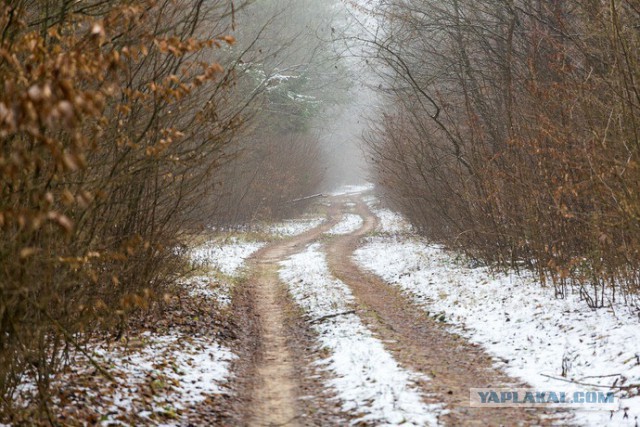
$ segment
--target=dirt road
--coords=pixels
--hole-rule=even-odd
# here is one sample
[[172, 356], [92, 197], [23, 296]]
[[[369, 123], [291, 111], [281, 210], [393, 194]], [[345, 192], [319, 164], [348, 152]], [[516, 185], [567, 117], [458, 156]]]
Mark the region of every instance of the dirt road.
[[468, 408], [469, 388], [497, 386], [524, 386], [516, 380], [507, 376], [492, 366], [492, 360], [481, 348], [446, 330], [445, 326], [430, 317], [395, 288], [390, 286], [372, 274], [362, 271], [352, 259], [352, 255], [359, 245], [362, 238], [376, 229], [377, 219], [362, 201], [356, 200], [357, 206], [355, 210], [364, 220], [364, 225], [354, 233], [334, 239], [327, 247], [329, 264], [335, 277], [349, 285], [357, 299], [365, 322], [386, 342], [394, 342], [389, 348], [400, 364], [429, 376], [431, 380], [423, 384], [432, 403], [444, 403], [449, 412], [440, 418], [445, 425], [457, 426], [542, 425], [550, 424], [549, 418], [551, 414], [545, 414], [542, 418], [539, 410]]
[[266, 426], [339, 425], [345, 419], [332, 401], [332, 392], [321, 387], [323, 373], [312, 365], [317, 356], [312, 337], [299, 312], [289, 299], [285, 288], [278, 278], [278, 263], [317, 239], [339, 219], [339, 212], [333, 207], [327, 214], [327, 222], [301, 235], [274, 243], [257, 252], [250, 261], [249, 266], [251, 272], [237, 300], [235, 318], [242, 318], [244, 333], [242, 338], [245, 356], [236, 369], [239, 373], [239, 399], [236, 403], [236, 422], [243, 425]]
[[[244, 340], [246, 356], [236, 369], [240, 384], [236, 411], [243, 413], [235, 419], [238, 424], [256, 426], [345, 425], [350, 415], [341, 412], [332, 392], [323, 386], [331, 374], [318, 369], [314, 363], [319, 357], [313, 334], [300, 312], [292, 302], [278, 276], [279, 262], [304, 249], [310, 243], [323, 240], [330, 269], [335, 277], [348, 285], [356, 299], [356, 311], [402, 367], [428, 376], [429, 380], [420, 383], [426, 402], [442, 404], [446, 410], [439, 419], [440, 424], [454, 426], [481, 426], [550, 425], [557, 414], [531, 410], [505, 409], [477, 409], [468, 407], [469, 388], [522, 385], [493, 366], [491, 357], [480, 348], [448, 330], [441, 324], [432, 319], [396, 289], [374, 276], [361, 270], [351, 258], [364, 236], [376, 229], [377, 219], [357, 195], [333, 198], [327, 221], [323, 225], [294, 238], [279, 241], [258, 252], [250, 262], [251, 273], [242, 291], [237, 316], [246, 316]], [[354, 233], [328, 237], [323, 233], [333, 226], [348, 211], [363, 217], [363, 225]]]

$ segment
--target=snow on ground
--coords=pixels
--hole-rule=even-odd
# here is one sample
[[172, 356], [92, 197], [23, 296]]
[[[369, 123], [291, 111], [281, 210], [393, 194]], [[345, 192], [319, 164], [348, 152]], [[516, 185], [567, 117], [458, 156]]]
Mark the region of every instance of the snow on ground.
[[[120, 347], [110, 349], [106, 348], [99, 348], [94, 351], [102, 365], [109, 366], [109, 372], [119, 379], [117, 387], [103, 392], [90, 389], [84, 391], [90, 396], [100, 393], [110, 404], [106, 409], [106, 415], [102, 420], [103, 425], [112, 425], [120, 413], [134, 414], [143, 419], [159, 419], [205, 400], [208, 395], [228, 393], [221, 385], [228, 380], [230, 363], [236, 356], [228, 349], [206, 338], [171, 334], [160, 336], [153, 336], [146, 334], [141, 339], [148, 339], [149, 343], [139, 350], [130, 352]], [[153, 392], [150, 400], [139, 391], [148, 386]], [[173, 425], [164, 420], [162, 420], [163, 425]]]
[[304, 233], [319, 226], [326, 221], [324, 218], [312, 218], [308, 219], [304, 219], [290, 220], [277, 224], [272, 225], [267, 228], [267, 233], [285, 237], [290, 237], [299, 235]]
[[227, 242], [222, 243], [213, 241], [198, 247], [191, 251], [191, 258], [193, 262], [203, 267], [208, 267], [218, 270], [224, 274], [230, 276], [236, 276], [240, 273], [246, 259], [266, 244], [263, 242], [250, 242], [242, 241], [235, 237], [231, 237]]
[[502, 360], [500, 367], [513, 376], [521, 378], [532, 386], [542, 390], [576, 390], [575, 385], [543, 376], [562, 377], [563, 364], [567, 370], [567, 379], [587, 383], [609, 386], [615, 382], [618, 386], [635, 385], [630, 391], [621, 393], [621, 408], [628, 408], [626, 419], [624, 409], [615, 413], [580, 410], [575, 413], [579, 425], [603, 426], [608, 425], [635, 426], [640, 415], [640, 312], [626, 306], [614, 305], [615, 309], [604, 309], [593, 311], [575, 295], [570, 295], [565, 299], [555, 299], [553, 289], [543, 287], [530, 276], [521, 277], [514, 274], [493, 274], [484, 268], [468, 268], [454, 261], [451, 255], [439, 247], [417, 240], [401, 240], [389, 236], [373, 238], [354, 254], [356, 261], [388, 282], [400, 288], [433, 316], [453, 325], [454, 329], [485, 347], [490, 353]]
[[372, 209], [373, 213], [379, 218], [379, 222], [378, 231], [383, 233], [396, 234], [406, 233], [410, 232], [412, 228], [410, 224], [406, 221], [402, 215], [388, 209]]
[[[366, 327], [356, 314], [343, 314], [326, 320], [313, 322], [313, 329], [318, 333], [321, 346], [331, 352], [331, 356], [322, 362], [335, 376], [328, 385], [336, 390], [344, 411], [348, 411], [361, 416], [352, 423], [373, 422], [377, 425], [436, 425], [440, 407], [424, 404], [414, 384], [418, 377], [415, 373], [402, 369], [383, 345]], [[295, 301], [314, 319], [350, 310], [354, 299], [349, 289], [343, 282], [331, 278], [325, 256], [321, 251], [320, 244], [314, 244], [305, 251], [281, 263], [280, 276], [287, 283]]]
[[[201, 315], [197, 309], [201, 304], [215, 310], [228, 306], [231, 300], [229, 283], [200, 275], [189, 279], [184, 285], [189, 295], [174, 298], [167, 312], [153, 323], [153, 330], [128, 335], [127, 340], [107, 341], [100, 339], [91, 340], [85, 347], [92, 359], [117, 382], [112, 382], [99, 373], [84, 353], [71, 349], [66, 369], [52, 379], [53, 401], [53, 412], [72, 425], [130, 426], [135, 425], [172, 426], [186, 425], [184, 416], [194, 415], [194, 407], [199, 404], [211, 406], [207, 400], [216, 395], [227, 395], [231, 393], [228, 383], [230, 379], [230, 363], [238, 357], [215, 338], [216, 328], [211, 329], [213, 315]], [[37, 388], [31, 379], [27, 379], [13, 395], [15, 405], [25, 408], [32, 405]]]
[[382, 209], [380, 201], [375, 195], [369, 195], [362, 198], [362, 201], [367, 204], [370, 209], [379, 219], [379, 224], [377, 228], [377, 231], [390, 234], [397, 234], [408, 233], [412, 231], [412, 226], [402, 215], [389, 209], [383, 208]]
[[379, 198], [372, 194], [368, 194], [361, 197], [361, 200], [371, 208], [375, 208], [375, 207], [379, 206], [380, 203]]
[[189, 278], [184, 285], [188, 290], [190, 296], [194, 298], [200, 298], [213, 300], [216, 308], [228, 308], [231, 304], [231, 296], [232, 284], [227, 281], [218, 279], [214, 277], [204, 276], [195, 276]]
[[369, 183], [361, 185], [347, 185], [340, 188], [334, 191], [329, 193], [332, 196], [339, 196], [352, 194], [363, 193], [371, 190], [375, 187], [374, 184]]
[[324, 234], [337, 235], [343, 235], [352, 233], [356, 231], [363, 226], [363, 220], [361, 216], [356, 214], [345, 214], [340, 222], [335, 225], [329, 230]]
[[[147, 333], [129, 343], [96, 344], [91, 351], [91, 357], [115, 379], [115, 384], [101, 375], [83, 354], [76, 352], [70, 353], [70, 364], [62, 374], [53, 380], [52, 388], [59, 391], [53, 395], [54, 414], [81, 414], [78, 426], [88, 419], [96, 419], [88, 424], [107, 426], [150, 425], [175, 426], [181, 425], [181, 413], [215, 395], [229, 394], [227, 383], [230, 377], [230, 363], [237, 357], [227, 348], [206, 337], [195, 337], [175, 332], [159, 335]], [[14, 404], [25, 407], [31, 402], [36, 385], [27, 382], [14, 395]]]

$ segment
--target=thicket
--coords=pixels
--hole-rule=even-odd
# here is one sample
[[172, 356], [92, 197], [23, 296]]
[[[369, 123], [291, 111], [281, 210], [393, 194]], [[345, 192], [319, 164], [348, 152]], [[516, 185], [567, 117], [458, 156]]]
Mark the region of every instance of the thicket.
[[[238, 20], [267, 15], [250, 2], [186, 0], [86, 1], [15, 0], [0, 4], [0, 419], [7, 422], [17, 411], [13, 398], [17, 388], [33, 384], [40, 405], [32, 415], [54, 423], [55, 414], [49, 413], [50, 383], [71, 350], [85, 352], [84, 345], [93, 333], [109, 331], [115, 340], [125, 333], [129, 316], [157, 305], [184, 271], [183, 239], [215, 223], [251, 219], [258, 210], [262, 216], [272, 215], [297, 174], [306, 180], [296, 179], [293, 186], [298, 194], [311, 193], [322, 178], [312, 132], [304, 128], [274, 130], [264, 127], [269, 118], [261, 112], [272, 103], [267, 79], [255, 81], [256, 64], [265, 56], [261, 36], [275, 20], [268, 20], [237, 44]], [[312, 105], [301, 89], [299, 98], [290, 99], [290, 108]], [[242, 200], [241, 214], [227, 206]], [[249, 184], [254, 178], [263, 183], [259, 192]]]
[[378, 60], [380, 90], [385, 96], [385, 108], [367, 136], [377, 180], [388, 200], [408, 217], [419, 230], [430, 237], [494, 265], [512, 268], [531, 268], [538, 272], [542, 283], [552, 283], [559, 297], [571, 289], [578, 291], [591, 307], [602, 307], [617, 297], [627, 298], [640, 290], [640, 57], [640, 3], [636, 0], [523, 1], [467, 0], [387, 0], [372, 12], [381, 24], [377, 32], [362, 38], [368, 48], [367, 55]]

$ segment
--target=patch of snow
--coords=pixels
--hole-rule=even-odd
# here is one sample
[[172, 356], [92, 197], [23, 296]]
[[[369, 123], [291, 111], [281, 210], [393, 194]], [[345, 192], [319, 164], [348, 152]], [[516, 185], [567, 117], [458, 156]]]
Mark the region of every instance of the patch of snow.
[[301, 219], [285, 221], [279, 224], [272, 225], [266, 230], [271, 234], [286, 237], [296, 236], [304, 233], [319, 226], [326, 221], [324, 218], [312, 218], [310, 219]]
[[214, 300], [218, 308], [228, 308], [231, 304], [231, 290], [232, 286], [229, 282], [206, 276], [196, 276], [188, 279], [184, 285], [187, 290], [188, 289], [190, 297], [198, 297], [207, 300]]
[[109, 416], [101, 422], [108, 425], [115, 420], [110, 417], [123, 411], [139, 411], [139, 415], [143, 417], [149, 411], [148, 402], [139, 402], [139, 388], [150, 381], [153, 388], [155, 382], [154, 407], [151, 413], [167, 411], [166, 400], [170, 402], [173, 409], [182, 409], [205, 400], [207, 395], [227, 393], [226, 389], [220, 386], [229, 378], [229, 364], [236, 356], [227, 348], [203, 338], [195, 338], [169, 334], [164, 336], [146, 336], [150, 343], [138, 351], [128, 353], [120, 349], [99, 349], [95, 351], [101, 361], [108, 364], [110, 371], [116, 374], [121, 380], [111, 399], [112, 403], [108, 410]]
[[395, 212], [388, 209], [372, 209], [373, 212], [379, 219], [378, 231], [383, 233], [396, 234], [407, 233], [411, 231], [412, 229], [411, 225], [407, 222], [403, 216]]
[[236, 238], [231, 238], [228, 243], [210, 242], [192, 250], [190, 255], [193, 262], [204, 267], [209, 267], [215, 269], [228, 276], [234, 277], [239, 275], [246, 259], [265, 245], [265, 242], [249, 242], [241, 241]]
[[267, 83], [275, 82], [278, 83], [286, 81], [290, 79], [295, 79], [298, 77], [296, 76], [278, 74], [274, 74], [267, 79]]
[[[64, 392], [65, 399], [61, 401], [58, 395], [53, 396], [55, 410], [72, 414], [79, 411], [101, 415], [97, 425], [110, 426], [127, 426], [133, 420], [145, 420], [144, 425], [180, 425], [179, 413], [206, 400], [209, 396], [230, 393], [227, 384], [231, 376], [230, 364], [237, 357], [231, 350], [207, 337], [186, 335], [176, 332], [158, 335], [147, 332], [127, 344], [120, 342], [109, 344], [102, 342], [94, 347], [91, 352], [94, 360], [116, 380], [115, 384], [103, 378], [85, 356], [78, 352], [71, 352], [68, 369], [54, 380], [53, 388]], [[23, 387], [21, 395], [14, 395], [16, 403], [26, 407], [35, 395]]]
[[397, 234], [408, 233], [412, 231], [412, 226], [402, 215], [392, 210], [380, 207], [380, 201], [375, 195], [369, 195], [362, 198], [363, 201], [380, 220], [377, 229], [378, 232], [393, 234]]
[[[336, 376], [327, 384], [336, 390], [344, 411], [350, 411], [360, 416], [352, 424], [371, 423], [378, 425], [437, 425], [437, 415], [441, 407], [425, 404], [414, 384], [421, 377], [400, 367], [383, 345], [367, 328], [355, 314], [344, 314], [321, 322], [314, 323], [313, 328], [318, 334], [321, 346], [331, 352], [331, 356], [321, 363]], [[318, 244], [314, 244], [305, 251], [281, 263], [280, 277], [287, 283], [295, 301], [315, 320], [323, 316], [350, 311], [354, 298], [349, 288], [342, 282], [331, 277], [325, 258]]]
[[[391, 237], [376, 237], [353, 255], [358, 263], [400, 289], [435, 317], [444, 319], [453, 329], [484, 347], [491, 354], [501, 360], [500, 367], [512, 376], [521, 378], [537, 389], [571, 391], [585, 388], [543, 376], [543, 373], [561, 379], [564, 364], [567, 380], [610, 386], [616, 381], [618, 385], [640, 385], [640, 336], [639, 313], [632, 308], [616, 303], [609, 309], [592, 310], [574, 293], [563, 299], [555, 299], [553, 288], [541, 286], [532, 275], [493, 274], [485, 268], [472, 268], [459, 265], [450, 254], [439, 247], [416, 240], [401, 240]], [[574, 412], [578, 425], [601, 426], [635, 426], [640, 415], [640, 399], [637, 388], [617, 394], [621, 399], [621, 410], [614, 413], [590, 411], [581, 409]]]
[[379, 203], [379, 199], [375, 196], [371, 194], [362, 197], [362, 201], [366, 204], [371, 208], [374, 208], [378, 206], [380, 202]]
[[332, 196], [339, 196], [353, 194], [363, 193], [371, 190], [375, 188], [375, 185], [371, 183], [360, 185], [347, 185], [340, 188], [334, 191], [329, 193]]
[[337, 235], [343, 235], [352, 233], [356, 231], [363, 226], [363, 220], [361, 216], [356, 214], [345, 214], [340, 222], [335, 225], [329, 230], [324, 234]]

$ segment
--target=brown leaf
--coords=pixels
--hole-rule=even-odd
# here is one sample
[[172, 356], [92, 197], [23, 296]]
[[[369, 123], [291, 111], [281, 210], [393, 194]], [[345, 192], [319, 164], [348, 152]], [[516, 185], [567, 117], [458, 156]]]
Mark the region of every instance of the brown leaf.
[[236, 41], [235, 37], [234, 37], [230, 35], [225, 35], [227, 36], [224, 36], [220, 39], [226, 42], [231, 45], [235, 43]]
[[62, 159], [65, 166], [68, 170], [73, 171], [77, 171], [80, 167], [77, 156], [73, 154], [66, 152], [63, 155]]
[[49, 212], [47, 216], [48, 219], [56, 223], [66, 232], [71, 233], [73, 229], [73, 223], [66, 215], [55, 212]]
[[36, 254], [40, 250], [39, 248], [31, 247], [25, 247], [20, 250], [19, 258], [23, 260], [28, 258]]

